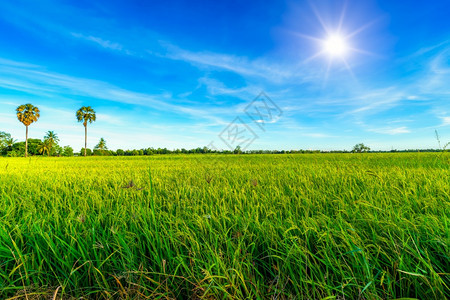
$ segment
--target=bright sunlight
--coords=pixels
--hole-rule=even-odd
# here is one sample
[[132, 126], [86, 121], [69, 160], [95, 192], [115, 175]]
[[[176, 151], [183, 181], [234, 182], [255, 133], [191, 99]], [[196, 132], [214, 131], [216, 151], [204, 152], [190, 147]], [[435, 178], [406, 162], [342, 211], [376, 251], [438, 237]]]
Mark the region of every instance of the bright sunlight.
[[345, 56], [345, 55], [348, 51], [348, 46], [346, 40], [342, 37], [338, 35], [332, 35], [327, 38], [324, 42], [324, 48], [325, 52], [334, 57], [340, 57]]

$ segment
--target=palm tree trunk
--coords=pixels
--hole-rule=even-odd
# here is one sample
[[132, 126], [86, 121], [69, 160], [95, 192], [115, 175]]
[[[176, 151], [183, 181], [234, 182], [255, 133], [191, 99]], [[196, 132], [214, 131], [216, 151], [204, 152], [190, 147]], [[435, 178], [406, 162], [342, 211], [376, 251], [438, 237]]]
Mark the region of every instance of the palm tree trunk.
[[27, 157], [28, 151], [27, 152], [28, 144], [28, 126], [26, 126], [26, 137], [25, 152], [25, 157]]
[[85, 125], [85, 143], [84, 154], [85, 158], [87, 154], [86, 155], [87, 151], [86, 153], [87, 149], [87, 125]]

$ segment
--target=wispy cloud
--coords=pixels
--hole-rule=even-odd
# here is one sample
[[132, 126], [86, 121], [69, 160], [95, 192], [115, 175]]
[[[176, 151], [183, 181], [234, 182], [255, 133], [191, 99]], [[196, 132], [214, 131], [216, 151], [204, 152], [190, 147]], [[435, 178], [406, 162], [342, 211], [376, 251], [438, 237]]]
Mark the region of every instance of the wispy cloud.
[[253, 86], [249, 86], [247, 85], [242, 87], [236, 88], [231, 88], [225, 85], [222, 81], [206, 76], [205, 76], [198, 79], [199, 85], [198, 87], [205, 86], [209, 94], [213, 96], [220, 95], [231, 95], [241, 97], [251, 97], [255, 95], [263, 89], [261, 87]]
[[[383, 118], [386, 112], [392, 112], [398, 109], [403, 110], [408, 110], [408, 106], [412, 104], [417, 105], [417, 109], [412, 110], [417, 118], [417, 114], [424, 113], [426, 108], [431, 112], [435, 111], [440, 112], [450, 110], [450, 93], [447, 84], [450, 80], [450, 66], [448, 62], [450, 58], [450, 49], [448, 41], [422, 49], [413, 54], [416, 60], [421, 61], [421, 67], [415, 72], [408, 76], [404, 76], [402, 80], [393, 85], [383, 88], [374, 89], [368, 88], [359, 88], [351, 91], [352, 96], [346, 98], [347, 106], [339, 115], [342, 119], [351, 116], [357, 121]], [[377, 133], [394, 134], [398, 134], [407, 133], [411, 130], [404, 127], [397, 128], [383, 128]], [[336, 105], [343, 104], [341, 100], [334, 102], [329, 102], [330, 105]], [[402, 118], [414, 118], [413, 116], [405, 115], [401, 113]], [[435, 113], [436, 119], [436, 123], [439, 119], [439, 113]], [[409, 63], [400, 60], [403, 65]]]
[[369, 131], [382, 134], [386, 134], [393, 135], [409, 133], [411, 132], [407, 127], [403, 126], [402, 127], [392, 128], [387, 127], [383, 128], [371, 129], [367, 130]]
[[217, 53], [205, 51], [199, 52], [195, 52], [183, 49], [170, 43], [165, 42], [161, 44], [169, 51], [164, 56], [170, 59], [184, 61], [200, 68], [210, 68], [223, 70], [233, 72], [244, 77], [257, 78], [261, 78], [273, 83], [286, 83], [286, 81], [295, 81], [299, 84], [303, 82], [309, 82], [317, 79], [320, 75], [312, 69], [306, 70], [306, 66], [302, 63], [285, 65], [279, 62], [271, 61], [265, 58], [250, 59], [246, 57], [232, 55], [221, 53]]
[[450, 117], [441, 117], [442, 122], [441, 125], [442, 126], [450, 126]]
[[[30, 68], [25, 64], [4, 62], [0, 64], [0, 71], [3, 73], [0, 76], [0, 87], [11, 89], [43, 96], [80, 96], [128, 104], [138, 105], [152, 108], [158, 111], [163, 111], [172, 113], [185, 114], [198, 118], [212, 120], [219, 123], [225, 123], [208, 111], [195, 107], [184, 106], [176, 104], [176, 100], [170, 98], [170, 94], [148, 94], [127, 90], [102, 81], [75, 77], [57, 73], [49, 72], [42, 68], [34, 67]], [[227, 109], [222, 109], [223, 113]]]
[[273, 124], [277, 123], [279, 119], [273, 119], [269, 121], [258, 119], [260, 120], [256, 120], [253, 122], [259, 123], [264, 125], [265, 124]]
[[351, 99], [358, 101], [357, 103], [353, 102], [353, 105], [357, 105], [358, 107], [354, 109], [347, 112], [347, 114], [373, 113], [390, 109], [394, 106], [400, 101], [406, 98], [403, 92], [399, 91], [397, 87], [389, 87], [383, 89], [368, 91], [362, 94]]
[[121, 51], [124, 49], [123, 45], [122, 45], [118, 43], [103, 39], [99, 37], [92, 36], [88, 36], [78, 33], [71, 33], [72, 36], [81, 39], [92, 42], [104, 48]]
[[312, 138], [317, 138], [321, 139], [326, 138], [333, 138], [337, 137], [332, 135], [321, 133], [317, 133], [311, 132], [313, 133], [303, 133], [300, 135]]

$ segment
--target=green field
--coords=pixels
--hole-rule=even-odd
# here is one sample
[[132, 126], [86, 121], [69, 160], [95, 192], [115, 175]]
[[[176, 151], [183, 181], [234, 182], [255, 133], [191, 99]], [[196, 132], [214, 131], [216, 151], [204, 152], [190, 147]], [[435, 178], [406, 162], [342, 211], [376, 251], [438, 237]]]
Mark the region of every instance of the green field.
[[387, 299], [407, 297], [425, 299], [442, 299], [450, 297], [450, 170], [448, 153], [394, 153], [386, 154], [222, 155], [167, 155], [144, 157], [0, 158], [0, 298], [52, 298], [56, 290], [58, 299], [76, 297], [125, 299], [192, 298], [221, 299], [225, 298], [324, 299]]

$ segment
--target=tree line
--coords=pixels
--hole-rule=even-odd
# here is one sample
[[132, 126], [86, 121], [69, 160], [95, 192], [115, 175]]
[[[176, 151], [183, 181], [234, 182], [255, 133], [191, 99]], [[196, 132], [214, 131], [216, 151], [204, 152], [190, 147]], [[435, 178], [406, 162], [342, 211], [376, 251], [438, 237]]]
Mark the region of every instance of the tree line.
[[36, 155], [59, 156], [69, 156], [80, 155], [89, 156], [93, 155], [100, 156], [132, 156], [162, 154], [203, 154], [210, 153], [233, 154], [284, 154], [307, 153], [352, 153], [375, 152], [415, 152], [419, 151], [432, 152], [436, 152], [445, 151], [446, 147], [450, 145], [449, 143], [442, 147], [437, 132], [436, 135], [441, 149], [416, 149], [402, 150], [380, 151], [373, 151], [367, 146], [362, 143], [356, 144], [351, 151], [342, 150], [332, 151], [308, 150], [249, 150], [243, 151], [239, 146], [232, 150], [213, 150], [206, 147], [190, 149], [181, 148], [181, 149], [170, 150], [166, 148], [151, 148], [127, 150], [119, 149], [114, 151], [107, 148], [105, 139], [101, 138], [93, 150], [87, 148], [87, 125], [96, 121], [96, 111], [90, 106], [84, 106], [77, 110], [75, 114], [77, 121], [83, 123], [85, 135], [84, 146], [78, 153], [75, 153], [72, 147], [68, 146], [63, 147], [58, 144], [59, 140], [58, 135], [53, 131], [48, 131], [42, 139], [28, 139], [29, 126], [37, 121], [40, 117], [40, 109], [29, 103], [17, 107], [16, 112], [17, 118], [26, 127], [25, 136], [25, 142], [18, 142], [8, 133], [0, 131], [0, 155], [7, 156], [21, 156]]
[[292, 150], [288, 151], [282, 150], [251, 150], [243, 151], [238, 147], [232, 151], [230, 150], [213, 150], [206, 147], [200, 147], [189, 149], [184, 148], [172, 150], [165, 148], [155, 148], [151, 147], [142, 149], [122, 150], [124, 149], [108, 150], [105, 139], [101, 138], [98, 144], [93, 149], [87, 148], [80, 149], [79, 152], [74, 152], [73, 148], [69, 146], [60, 147], [58, 135], [53, 131], [48, 131], [43, 139], [28, 138], [27, 142], [18, 142], [12, 138], [10, 133], [0, 132], [0, 155], [13, 157], [25, 156], [25, 149], [27, 146], [27, 155], [58, 156], [72, 156], [76, 155], [97, 156], [136, 156], [168, 154], [205, 154], [209, 153], [226, 154], [278, 154], [301, 153], [319, 153], [319, 150]]
[[67, 146], [62, 147], [58, 144], [59, 140], [58, 135], [53, 131], [48, 131], [43, 139], [28, 139], [29, 126], [37, 121], [40, 117], [40, 111], [38, 107], [29, 103], [16, 107], [16, 113], [18, 120], [26, 127], [25, 138], [25, 142], [18, 142], [12, 138], [10, 134], [5, 132], [0, 132], [0, 154], [7, 156], [21, 156], [36, 155], [59, 156], [73, 156], [77, 154], [87, 156], [93, 155], [102, 156], [132, 156], [162, 154], [195, 154], [216, 153], [231, 154], [254, 153], [266, 154], [270, 153], [274, 154], [293, 153], [318, 153], [318, 150], [293, 150], [289, 151], [281, 150], [260, 150], [242, 151], [239, 146], [232, 150], [213, 150], [206, 147], [190, 149], [183, 149], [170, 150], [166, 148], [153, 148], [126, 150], [118, 149], [115, 151], [107, 149], [106, 142], [102, 137], [93, 150], [87, 148], [87, 125], [96, 121], [96, 111], [90, 106], [84, 106], [77, 110], [75, 115], [78, 122], [82, 122], [85, 133], [85, 147], [81, 149], [79, 153], [74, 153], [73, 147]]

